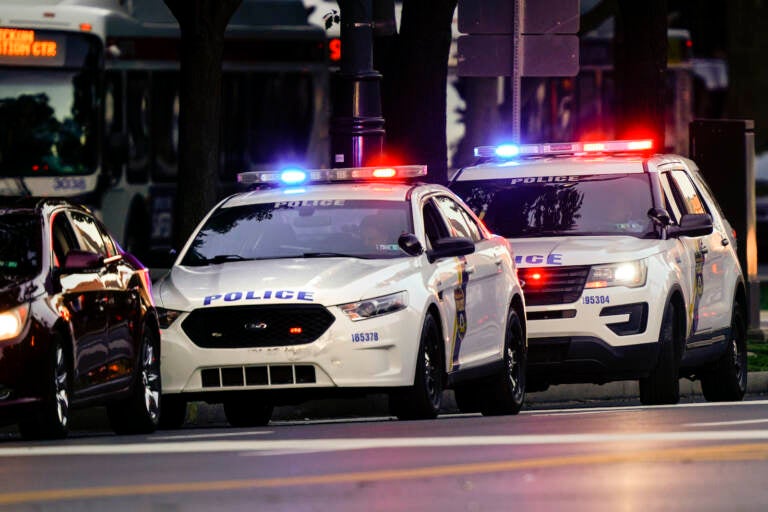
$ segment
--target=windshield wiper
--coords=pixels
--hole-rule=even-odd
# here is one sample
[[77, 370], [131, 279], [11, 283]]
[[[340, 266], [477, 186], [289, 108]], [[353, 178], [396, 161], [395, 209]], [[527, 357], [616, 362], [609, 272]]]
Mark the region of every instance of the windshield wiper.
[[211, 258], [207, 258], [201, 263], [208, 264], [218, 264], [226, 262], [239, 261], [247, 261], [253, 258], [246, 258], [236, 254], [220, 254], [222, 255], [217, 255]]
[[312, 258], [335, 257], [344, 257], [351, 258], [368, 259], [367, 257], [359, 255], [333, 252], [306, 252], [301, 255], [305, 258]]

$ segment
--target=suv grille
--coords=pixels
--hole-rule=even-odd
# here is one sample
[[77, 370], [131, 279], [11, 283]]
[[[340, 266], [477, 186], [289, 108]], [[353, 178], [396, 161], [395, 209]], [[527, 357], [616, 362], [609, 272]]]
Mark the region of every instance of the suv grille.
[[533, 306], [571, 303], [577, 300], [581, 295], [590, 270], [590, 266], [570, 266], [566, 267], [543, 267], [519, 268], [518, 272], [519, 278], [525, 282], [524, 292], [526, 305]]
[[182, 329], [195, 345], [205, 348], [233, 348], [266, 347], [307, 344], [317, 340], [330, 326], [336, 318], [322, 305], [263, 305], [261, 306], [242, 306], [199, 309], [192, 312], [182, 323]]

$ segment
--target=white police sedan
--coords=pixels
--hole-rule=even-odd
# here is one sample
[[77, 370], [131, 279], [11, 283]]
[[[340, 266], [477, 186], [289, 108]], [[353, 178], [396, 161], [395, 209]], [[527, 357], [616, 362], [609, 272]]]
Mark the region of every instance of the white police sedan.
[[[163, 395], [161, 425], [168, 428], [181, 425], [189, 400], [223, 403], [228, 422], [235, 427], [267, 424], [274, 406], [313, 398], [337, 396], [334, 392], [388, 393], [393, 414], [402, 419], [433, 418], [439, 413], [443, 389], [454, 388], [461, 409], [489, 414], [516, 414], [522, 406], [525, 391], [526, 339], [524, 302], [508, 240], [491, 234], [457, 196], [443, 186], [412, 181], [426, 174], [426, 166], [385, 167], [240, 174], [240, 182], [260, 184], [262, 189], [240, 193], [223, 200], [205, 218], [180, 253], [169, 274], [153, 286], [161, 319]], [[265, 188], [263, 184], [281, 180], [291, 185]]]

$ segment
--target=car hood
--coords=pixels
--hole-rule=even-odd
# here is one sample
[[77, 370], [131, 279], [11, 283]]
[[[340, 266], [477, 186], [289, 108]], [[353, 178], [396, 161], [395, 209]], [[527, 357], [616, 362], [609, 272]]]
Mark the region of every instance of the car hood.
[[591, 237], [557, 237], [510, 239], [514, 251], [516, 264], [521, 267], [560, 266], [572, 266], [619, 262], [645, 258], [659, 252], [659, 240], [651, 239], [642, 239], [626, 236], [595, 236]]
[[155, 284], [153, 293], [158, 306], [171, 309], [190, 310], [199, 307], [232, 306], [263, 304], [297, 303], [333, 305], [387, 294], [406, 289], [402, 282], [417, 272], [418, 258], [404, 258], [380, 260], [370, 260], [350, 258], [296, 258], [288, 259], [235, 262], [200, 267], [186, 266], [175, 266], [168, 275]]

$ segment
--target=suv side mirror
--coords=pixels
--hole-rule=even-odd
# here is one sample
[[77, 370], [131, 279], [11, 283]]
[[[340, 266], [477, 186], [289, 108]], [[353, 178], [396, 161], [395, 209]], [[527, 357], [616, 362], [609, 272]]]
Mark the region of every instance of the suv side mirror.
[[104, 257], [100, 254], [88, 251], [78, 250], [70, 250], [67, 254], [64, 260], [60, 273], [66, 274], [86, 272], [98, 269], [104, 266]]
[[398, 239], [398, 246], [406, 253], [411, 256], [417, 256], [423, 253], [424, 249], [418, 239], [414, 234], [410, 233], [405, 233], [400, 235]]
[[713, 225], [711, 215], [704, 213], [699, 214], [684, 214], [682, 217], [678, 226], [668, 226], [667, 231], [668, 237], [672, 237], [687, 236], [692, 237], [710, 235], [713, 231]]
[[665, 209], [661, 208], [654, 207], [649, 209], [647, 213], [648, 217], [655, 223], [660, 226], [665, 227], [669, 225], [671, 221], [670, 215]]
[[428, 259], [430, 263], [442, 258], [459, 256], [473, 253], [476, 249], [473, 241], [464, 237], [447, 237], [436, 240], [433, 245], [433, 249], [426, 252]]

